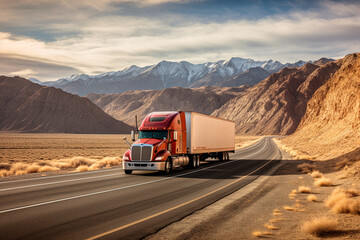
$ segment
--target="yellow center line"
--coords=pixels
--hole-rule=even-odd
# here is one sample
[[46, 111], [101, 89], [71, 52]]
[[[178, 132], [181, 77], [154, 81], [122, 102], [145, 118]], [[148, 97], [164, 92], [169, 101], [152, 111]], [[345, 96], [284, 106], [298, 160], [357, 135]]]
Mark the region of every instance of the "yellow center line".
[[240, 181], [254, 173], [261, 169], [272, 161], [274, 160], [278, 153], [278, 151], [277, 151], [274, 157], [263, 165], [246, 175], [238, 179], [219, 188], [208, 193], [191, 200], [163, 211], [152, 215], [141, 219], [136, 221], [122, 226], [108, 231], [97, 235], [86, 239], [87, 240], [91, 240], [96, 239], [124, 229], [132, 226], [150, 219], [161, 215], [189, 204], [201, 199], [202, 199], [223, 189], [232, 185]]

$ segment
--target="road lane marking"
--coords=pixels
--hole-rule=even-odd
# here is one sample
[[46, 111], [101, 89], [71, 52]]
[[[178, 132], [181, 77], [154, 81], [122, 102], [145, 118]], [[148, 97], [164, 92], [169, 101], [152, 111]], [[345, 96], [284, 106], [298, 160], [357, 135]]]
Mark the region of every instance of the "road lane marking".
[[52, 176], [39, 177], [28, 179], [15, 180], [9, 181], [4, 181], [0, 182], [0, 186], [1, 184], [12, 183], [28, 181], [32, 181], [46, 179], [53, 178], [66, 177], [78, 175], [93, 174], [104, 172], [111, 171], [121, 170], [123, 168], [117, 167], [119, 168], [105, 169], [99, 170], [86, 172], [78, 173], [69, 173], [60, 175]]
[[54, 184], [70, 182], [77, 181], [85, 180], [99, 178], [111, 176], [115, 176], [115, 175], [119, 176], [119, 173], [115, 173], [115, 174], [102, 175], [98, 176], [89, 177], [73, 179], [65, 180], [54, 182], [45, 183], [29, 185], [25, 186], [14, 187], [12, 188], [0, 189], [0, 192], [8, 191], [13, 190], [26, 188], [33, 187], [48, 185], [50, 185]]
[[158, 213], [152, 215], [141, 219], [136, 221], [122, 226], [108, 231], [94, 236], [86, 239], [87, 240], [93, 240], [110, 234], [124, 229], [133, 226], [137, 224], [153, 218], [169, 212], [189, 204], [201, 199], [202, 199], [230, 186], [240, 181], [254, 173], [261, 169], [275, 159], [278, 154], [278, 149], [274, 157], [263, 165], [246, 175], [240, 178], [221, 187], [208, 193], [191, 200], [181, 204], [168, 209]]
[[[112, 189], [104, 190], [102, 191], [85, 194], [54, 200], [38, 203], [9, 209], [3, 210], [0, 211], [0, 214], [19, 210], [50, 204], [80, 198], [96, 195], [111, 192], [130, 188], [144, 185], [167, 180], [191, 174], [209, 169], [224, 165], [231, 163], [233, 163], [242, 160], [238, 160], [236, 161], [230, 161], [212, 166], [193, 171], [186, 173], [181, 174], [170, 177], [163, 178], [151, 181], [121, 187]], [[258, 151], [243, 158], [244, 159], [254, 155], [263, 150], [267, 144], [266, 140], [265, 143], [263, 147]]]

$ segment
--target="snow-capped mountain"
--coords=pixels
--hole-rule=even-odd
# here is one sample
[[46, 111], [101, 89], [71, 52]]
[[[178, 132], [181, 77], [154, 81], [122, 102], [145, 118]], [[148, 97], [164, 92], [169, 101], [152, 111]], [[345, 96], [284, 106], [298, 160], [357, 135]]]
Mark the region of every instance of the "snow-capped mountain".
[[[227, 86], [239, 83], [240, 85], [247, 84], [253, 85], [262, 80], [271, 74], [276, 72], [285, 67], [299, 67], [306, 63], [303, 60], [295, 63], [289, 63], [283, 64], [277, 61], [270, 60], [266, 61], [256, 61], [252, 59], [247, 59], [235, 57], [228, 60], [222, 60], [215, 62], [209, 62], [201, 64], [194, 64], [184, 61], [178, 62], [162, 61], [153, 65], [143, 67], [139, 67], [134, 65], [119, 71], [108, 72], [98, 75], [85, 75], [87, 74], [73, 75], [66, 78], [62, 78], [54, 82], [45, 82], [44, 85], [57, 87], [69, 92], [77, 94], [82, 96], [91, 93], [117, 93], [129, 90], [139, 90], [162, 89], [172, 87], [199, 87], [207, 85], [210, 86]], [[243, 81], [240, 79], [242, 76], [247, 78]]]

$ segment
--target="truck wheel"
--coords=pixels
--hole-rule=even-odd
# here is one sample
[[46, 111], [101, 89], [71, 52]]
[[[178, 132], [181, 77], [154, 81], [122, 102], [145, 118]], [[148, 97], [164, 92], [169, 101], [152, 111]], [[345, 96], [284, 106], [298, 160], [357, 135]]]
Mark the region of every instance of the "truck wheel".
[[171, 159], [168, 158], [165, 163], [165, 167], [164, 174], [166, 174], [166, 175], [171, 173], [172, 171], [172, 163]]
[[134, 170], [124, 170], [125, 174], [132, 174], [132, 171]]
[[188, 167], [192, 169], [196, 168], [197, 164], [196, 166], [197, 162], [196, 164], [196, 159], [195, 155], [189, 155], [189, 163]]
[[196, 167], [197, 169], [200, 165], [200, 158], [197, 154], [195, 157], [196, 161]]

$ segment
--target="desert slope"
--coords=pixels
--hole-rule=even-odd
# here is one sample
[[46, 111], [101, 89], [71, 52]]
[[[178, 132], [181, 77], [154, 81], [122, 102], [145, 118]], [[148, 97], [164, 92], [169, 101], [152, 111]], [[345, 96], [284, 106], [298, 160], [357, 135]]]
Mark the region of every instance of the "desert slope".
[[328, 81], [315, 92], [311, 100], [308, 102], [306, 112], [295, 134], [281, 141], [287, 145], [294, 146], [303, 152], [315, 155], [320, 155], [324, 158], [338, 156], [360, 147], [360, 57], [360, 53], [356, 53], [348, 55], [342, 59], [339, 60], [335, 63], [341, 67]]
[[45, 87], [31, 82], [25, 79], [18, 77], [12, 77], [0, 76], [0, 130], [16, 130], [26, 132], [48, 132], [55, 133], [59, 132], [66, 133], [127, 133], [132, 129], [128, 125], [116, 120], [105, 113], [88, 99], [73, 95], [52, 87]]
[[94, 103], [104, 110], [107, 113], [117, 119], [123, 121], [128, 124], [134, 125], [134, 116], [138, 114], [139, 122], [149, 113], [155, 111], [175, 111], [179, 110], [188, 111], [193, 111], [206, 114], [210, 114], [232, 98], [243, 93], [249, 86], [241, 86], [243, 87], [231, 88], [226, 88], [204, 87], [192, 89], [178, 87], [161, 90], [144, 90], [130, 91], [122, 93], [105, 95], [99, 94], [90, 94], [86, 96]]
[[317, 65], [308, 63], [299, 68], [285, 68], [277, 73], [273, 74], [258, 84], [250, 88], [240, 96], [236, 97], [225, 104], [213, 113], [214, 116], [230, 119], [236, 121], [236, 132], [242, 134], [280, 134], [284, 135], [293, 133], [296, 129], [306, 111], [306, 104], [316, 90], [329, 79], [332, 74], [339, 68], [338, 64], [331, 62], [324, 65]]

